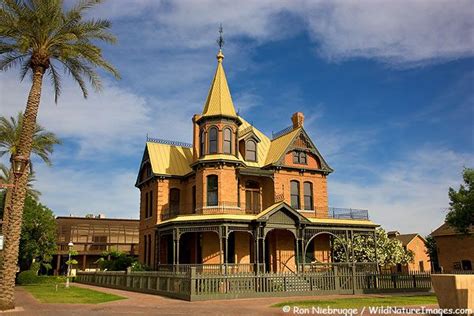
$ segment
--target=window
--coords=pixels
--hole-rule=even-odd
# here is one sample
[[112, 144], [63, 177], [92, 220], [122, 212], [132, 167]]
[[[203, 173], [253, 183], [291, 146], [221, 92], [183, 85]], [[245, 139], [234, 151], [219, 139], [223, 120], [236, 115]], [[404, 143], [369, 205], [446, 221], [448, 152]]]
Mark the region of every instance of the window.
[[424, 262], [423, 261], [419, 261], [419, 270], [420, 272], [424, 272], [425, 271], [424, 268]]
[[148, 247], [148, 242], [147, 235], [144, 235], [144, 263], [147, 264]]
[[169, 210], [172, 212], [179, 212], [180, 202], [180, 190], [176, 188], [171, 188], [169, 194]]
[[148, 218], [148, 210], [149, 204], [148, 200], [149, 200], [148, 196], [148, 192], [146, 192], [145, 195], [145, 201], [144, 208], [145, 218]]
[[149, 194], [149, 201], [148, 212], [148, 216], [146, 217], [150, 217], [152, 216], [153, 206], [153, 191], [150, 191]]
[[90, 250], [99, 250], [103, 251], [107, 250], [107, 236], [93, 236], [92, 239], [92, 243], [93, 243], [90, 248]]
[[205, 134], [204, 130], [201, 130], [200, 137], [200, 156], [203, 156], [205, 153]]
[[293, 163], [298, 164], [307, 164], [307, 153], [305, 152], [298, 151], [294, 151], [293, 154]]
[[299, 186], [300, 186], [298, 181], [292, 181], [290, 182], [291, 186], [291, 206], [296, 209], [300, 209], [300, 201]]
[[231, 154], [232, 152], [232, 130], [229, 128], [225, 128], [223, 134], [223, 152], [226, 154]]
[[246, 210], [255, 213], [260, 212], [260, 187], [258, 182], [252, 181], [247, 181], [245, 190], [246, 196]]
[[212, 154], [217, 153], [217, 128], [213, 127], [209, 130], [209, 154]]
[[311, 182], [304, 182], [304, 209], [307, 210], [312, 210], [314, 209], [313, 202], [313, 186]]
[[256, 142], [252, 140], [248, 140], [246, 143], [245, 154], [245, 160], [250, 161], [256, 161]]
[[149, 234], [148, 237], [148, 246], [147, 263], [148, 266], [151, 266], [151, 248], [152, 250], [151, 243], [151, 234]]
[[207, 206], [217, 206], [218, 204], [218, 177], [215, 175], [211, 175], [207, 177]]
[[196, 211], [196, 186], [192, 186], [192, 212], [195, 213]]
[[472, 265], [470, 260], [463, 260], [461, 261], [462, 269], [463, 270], [468, 271], [472, 270]]

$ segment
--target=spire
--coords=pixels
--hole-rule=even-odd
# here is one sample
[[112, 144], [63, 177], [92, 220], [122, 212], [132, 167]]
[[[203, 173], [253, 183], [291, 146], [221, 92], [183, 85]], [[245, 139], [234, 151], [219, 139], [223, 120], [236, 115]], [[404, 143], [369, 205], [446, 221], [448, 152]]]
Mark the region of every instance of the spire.
[[219, 46], [219, 50], [216, 56], [218, 62], [217, 67], [206, 101], [202, 114], [204, 116], [218, 116], [220, 115], [232, 117], [237, 117], [236, 113], [223, 67], [224, 54], [222, 52], [222, 48], [224, 44], [222, 24], [219, 29], [219, 37], [217, 41]]

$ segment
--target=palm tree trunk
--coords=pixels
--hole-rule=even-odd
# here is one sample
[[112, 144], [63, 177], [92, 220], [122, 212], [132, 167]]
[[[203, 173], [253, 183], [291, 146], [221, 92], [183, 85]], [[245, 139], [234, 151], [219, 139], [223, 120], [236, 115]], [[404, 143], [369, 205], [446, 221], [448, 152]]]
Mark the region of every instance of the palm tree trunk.
[[[29, 170], [27, 167], [25, 171], [21, 176], [14, 176], [10, 199], [6, 201], [4, 215], [4, 234], [5, 238], [4, 247], [4, 257], [2, 273], [0, 280], [0, 310], [12, 309], [15, 307], [14, 300], [14, 293], [15, 279], [17, 268], [22, 219], [24, 204], [26, 193]], [[42, 67], [36, 67], [33, 71], [33, 83], [29, 94], [25, 112], [24, 114], [19, 146], [16, 153], [29, 159], [31, 151], [34, 132], [36, 124], [36, 119], [39, 108], [41, 94], [42, 82], [45, 69]]]

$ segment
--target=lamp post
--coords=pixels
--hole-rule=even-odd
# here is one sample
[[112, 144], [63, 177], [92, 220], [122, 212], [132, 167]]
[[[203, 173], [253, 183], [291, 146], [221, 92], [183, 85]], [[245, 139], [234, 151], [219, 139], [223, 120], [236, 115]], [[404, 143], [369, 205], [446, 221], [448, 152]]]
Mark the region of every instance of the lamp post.
[[71, 269], [71, 255], [72, 249], [74, 245], [71, 240], [68, 244], [68, 266], [67, 273], [66, 284], [66, 288], [69, 288], [69, 281]]

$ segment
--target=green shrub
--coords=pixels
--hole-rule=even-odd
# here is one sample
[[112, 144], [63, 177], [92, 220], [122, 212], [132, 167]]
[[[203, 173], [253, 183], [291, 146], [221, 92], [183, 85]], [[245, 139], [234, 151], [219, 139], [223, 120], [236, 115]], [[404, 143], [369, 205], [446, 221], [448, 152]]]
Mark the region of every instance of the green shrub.
[[37, 272], [32, 270], [27, 270], [20, 273], [19, 274], [17, 278], [17, 282], [21, 285], [34, 284], [39, 282], [39, 277], [37, 276]]
[[65, 283], [66, 281], [66, 277], [64, 276], [39, 276], [37, 282], [37, 283], [44, 284], [56, 284]]

